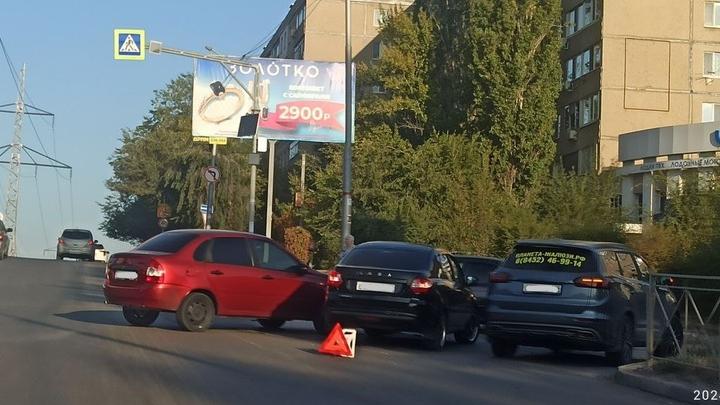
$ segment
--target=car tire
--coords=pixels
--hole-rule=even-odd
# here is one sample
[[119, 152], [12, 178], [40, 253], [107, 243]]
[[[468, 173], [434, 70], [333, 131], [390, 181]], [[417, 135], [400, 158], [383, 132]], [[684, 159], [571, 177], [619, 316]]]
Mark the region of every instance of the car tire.
[[424, 334], [425, 336], [424, 345], [426, 349], [434, 351], [442, 351], [445, 345], [447, 338], [447, 324], [445, 315], [444, 314], [438, 317], [431, 329]]
[[191, 293], [185, 298], [176, 312], [176, 320], [181, 329], [192, 332], [200, 332], [209, 329], [213, 322], [215, 315], [215, 306], [213, 301], [208, 295], [201, 293]]
[[494, 338], [490, 340], [491, 346], [491, 350], [494, 356], [501, 358], [506, 358], [513, 357], [517, 350], [518, 345], [511, 341], [500, 339]]
[[626, 317], [623, 322], [618, 339], [615, 350], [606, 352], [606, 357], [610, 364], [617, 367], [631, 363], [633, 359], [633, 345], [634, 325], [632, 319], [628, 317]]
[[263, 328], [269, 330], [278, 330], [284, 325], [286, 321], [285, 320], [275, 319], [258, 319], [257, 321], [261, 326]]
[[468, 322], [465, 328], [461, 331], [455, 332], [454, 337], [456, 342], [462, 344], [474, 344], [476, 341], [480, 333], [480, 327], [478, 323], [475, 318], [471, 318]]
[[146, 327], [152, 325], [159, 316], [159, 311], [155, 311], [151, 310], [135, 308], [123, 306], [123, 315], [127, 322], [134, 326]]
[[56, 254], [56, 260], [60, 260], [61, 261], [63, 260], [63, 256], [59, 254]]
[[332, 319], [328, 313], [326, 309], [322, 309], [318, 315], [313, 320], [313, 326], [316, 332], [321, 335], [324, 336], [328, 335], [334, 324]]
[[[675, 342], [676, 338], [681, 349], [683, 344], [684, 336], [683, 326], [681, 321], [678, 317], [674, 317], [671, 323], [672, 331], [670, 327], [666, 328], [662, 336], [659, 344], [653, 353], [659, 357], [673, 357], [678, 355], [680, 351]], [[674, 331], [675, 339], [672, 337]]]

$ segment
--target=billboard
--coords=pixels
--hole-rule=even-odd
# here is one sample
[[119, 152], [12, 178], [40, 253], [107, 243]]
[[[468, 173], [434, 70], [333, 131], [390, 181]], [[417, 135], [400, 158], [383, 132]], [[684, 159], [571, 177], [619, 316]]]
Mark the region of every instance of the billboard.
[[[251, 58], [247, 62], [259, 64], [261, 72], [259, 90], [260, 108], [267, 108], [268, 114], [259, 120], [257, 136], [269, 139], [314, 142], [345, 142], [345, 65], [341, 63], [318, 62], [299, 60]], [[237, 137], [241, 116], [251, 112], [253, 100], [232, 77], [234, 75], [250, 92], [254, 92], [254, 69], [228, 64], [232, 76], [221, 63], [198, 59], [195, 64], [192, 131], [193, 137]], [[353, 103], [354, 99], [354, 75], [353, 71]]]

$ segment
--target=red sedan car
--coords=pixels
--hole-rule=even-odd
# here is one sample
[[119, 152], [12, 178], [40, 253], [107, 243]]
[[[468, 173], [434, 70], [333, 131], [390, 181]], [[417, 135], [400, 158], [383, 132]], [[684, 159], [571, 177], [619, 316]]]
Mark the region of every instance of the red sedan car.
[[175, 312], [179, 327], [189, 331], [203, 331], [210, 327], [216, 315], [256, 318], [264, 328], [279, 328], [286, 320], [311, 320], [319, 331], [326, 331], [321, 311], [326, 295], [326, 275], [311, 269], [271, 239], [255, 234], [226, 231], [204, 230], [178, 230], [162, 233], [145, 242], [132, 251], [112, 255], [108, 262], [103, 289], [107, 303], [122, 305], [124, 318], [132, 325], [147, 326], [153, 323], [161, 311]]

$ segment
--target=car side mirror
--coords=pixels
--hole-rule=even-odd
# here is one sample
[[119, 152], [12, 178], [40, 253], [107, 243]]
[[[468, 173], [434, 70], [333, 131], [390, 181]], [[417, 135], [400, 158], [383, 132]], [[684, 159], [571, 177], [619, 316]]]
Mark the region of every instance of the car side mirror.
[[6, 232], [9, 233], [13, 232], [13, 228], [8, 228], [7, 227]]
[[472, 276], [467, 276], [466, 279], [466, 285], [469, 286], [474, 286], [478, 285], [478, 279]]

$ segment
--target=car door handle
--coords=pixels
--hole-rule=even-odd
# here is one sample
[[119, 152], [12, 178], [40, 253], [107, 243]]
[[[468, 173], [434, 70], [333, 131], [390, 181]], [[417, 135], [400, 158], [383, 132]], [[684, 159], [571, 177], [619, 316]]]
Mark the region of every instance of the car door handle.
[[212, 275], [223, 275], [224, 273], [222, 271], [216, 270], [214, 270], [209, 273]]
[[264, 280], [273, 280], [274, 278], [273, 276], [269, 275], [265, 275], [261, 277]]

